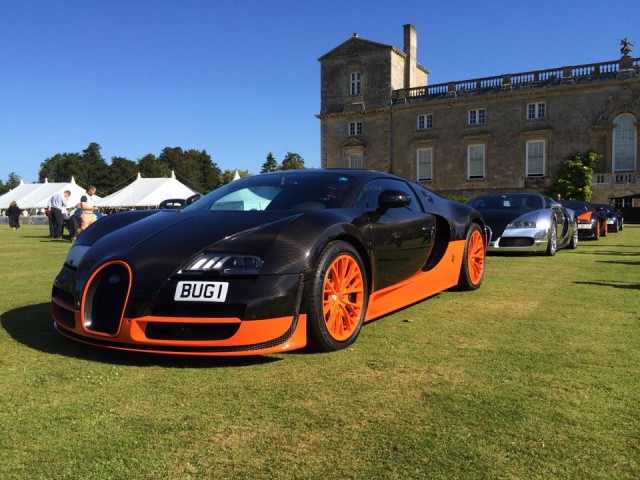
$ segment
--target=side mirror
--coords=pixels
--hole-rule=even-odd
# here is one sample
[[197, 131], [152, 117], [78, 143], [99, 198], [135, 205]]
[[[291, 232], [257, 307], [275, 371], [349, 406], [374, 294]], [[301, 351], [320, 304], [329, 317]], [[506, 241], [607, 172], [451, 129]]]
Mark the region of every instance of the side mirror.
[[399, 208], [409, 206], [411, 203], [411, 197], [406, 193], [401, 191], [395, 190], [385, 190], [379, 195], [378, 202], [378, 208], [385, 210], [391, 208]]
[[186, 204], [187, 206], [190, 205], [195, 202], [201, 198], [201, 194], [198, 193], [191, 196], [186, 199]]

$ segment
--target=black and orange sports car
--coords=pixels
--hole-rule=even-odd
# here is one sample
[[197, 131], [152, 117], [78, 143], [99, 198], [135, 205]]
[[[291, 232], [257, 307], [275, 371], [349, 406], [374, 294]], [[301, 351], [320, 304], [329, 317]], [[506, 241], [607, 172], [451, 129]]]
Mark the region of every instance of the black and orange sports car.
[[578, 222], [578, 230], [580, 238], [589, 238], [599, 240], [601, 236], [606, 236], [608, 232], [607, 220], [605, 214], [598, 208], [589, 202], [581, 200], [561, 200], [560, 203], [564, 206], [574, 211]]
[[624, 218], [623, 214], [620, 209], [619, 209], [613, 205], [599, 204], [593, 204], [605, 217], [606, 222], [607, 226], [607, 232], [618, 232], [624, 230]]
[[287, 351], [310, 345], [321, 351], [337, 350], [353, 343], [363, 323], [453, 287], [476, 290], [483, 281], [487, 240], [483, 219], [475, 209], [443, 198], [422, 187], [395, 176], [365, 170], [304, 170], [257, 175], [237, 180], [209, 194], [183, 210], [154, 210], [125, 212], [108, 216], [82, 233], [72, 247], [52, 289], [52, 312], [56, 330], [72, 339], [109, 348], [177, 354], [220, 355], [248, 355]]

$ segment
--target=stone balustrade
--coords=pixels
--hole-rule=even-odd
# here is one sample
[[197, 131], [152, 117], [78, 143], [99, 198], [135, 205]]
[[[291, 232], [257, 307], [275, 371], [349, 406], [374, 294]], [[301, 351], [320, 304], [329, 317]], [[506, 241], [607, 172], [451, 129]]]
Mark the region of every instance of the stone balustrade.
[[636, 184], [638, 178], [636, 172], [618, 172], [616, 173], [595, 173], [593, 176], [593, 181], [595, 185], [622, 184]]
[[510, 74], [504, 74], [496, 76], [465, 80], [397, 90], [393, 92], [393, 103], [403, 103], [419, 99], [436, 98], [450, 96], [462, 96], [527, 88], [532, 88], [565, 82], [575, 82], [596, 80], [600, 77], [608, 77], [615, 76], [629, 67], [636, 72], [640, 72], [640, 58], [624, 57], [620, 60], [574, 66], [568, 66], [557, 68]]

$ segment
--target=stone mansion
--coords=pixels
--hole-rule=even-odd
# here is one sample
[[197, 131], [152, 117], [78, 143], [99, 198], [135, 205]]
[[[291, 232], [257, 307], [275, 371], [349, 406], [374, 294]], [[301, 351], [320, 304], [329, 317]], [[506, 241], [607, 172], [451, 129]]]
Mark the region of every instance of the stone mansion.
[[419, 182], [440, 193], [470, 197], [480, 193], [509, 191], [544, 192], [551, 187], [564, 159], [572, 153], [592, 150], [602, 155], [594, 179], [594, 201], [606, 203], [615, 197], [629, 196], [615, 203], [631, 208], [631, 196], [640, 193], [638, 169], [640, 118], [640, 58], [630, 57], [630, 42], [623, 40], [620, 59], [587, 65], [570, 66], [428, 85], [429, 70], [417, 62], [416, 31], [412, 25], [404, 25], [404, 49], [359, 38], [357, 34], [321, 57], [321, 161], [323, 167], [367, 168], [392, 173]]

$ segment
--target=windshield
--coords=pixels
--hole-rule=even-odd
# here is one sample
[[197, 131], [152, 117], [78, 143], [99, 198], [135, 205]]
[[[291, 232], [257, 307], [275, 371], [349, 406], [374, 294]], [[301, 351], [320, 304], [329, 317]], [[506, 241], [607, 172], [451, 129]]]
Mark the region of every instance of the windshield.
[[261, 174], [234, 181], [212, 192], [199, 200], [184, 211], [191, 211], [207, 209], [213, 211], [304, 211], [321, 209], [344, 208], [352, 195], [356, 182], [352, 177], [342, 174], [322, 172], [308, 172], [293, 174]]
[[560, 202], [564, 206], [573, 210], [578, 214], [586, 212], [591, 210], [591, 206], [587, 202], [583, 201], [573, 201], [564, 201]]
[[543, 198], [537, 195], [517, 194], [506, 194], [504, 195], [489, 195], [476, 197], [468, 202], [469, 205], [479, 210], [496, 209], [501, 209], [536, 210], [544, 208]]

